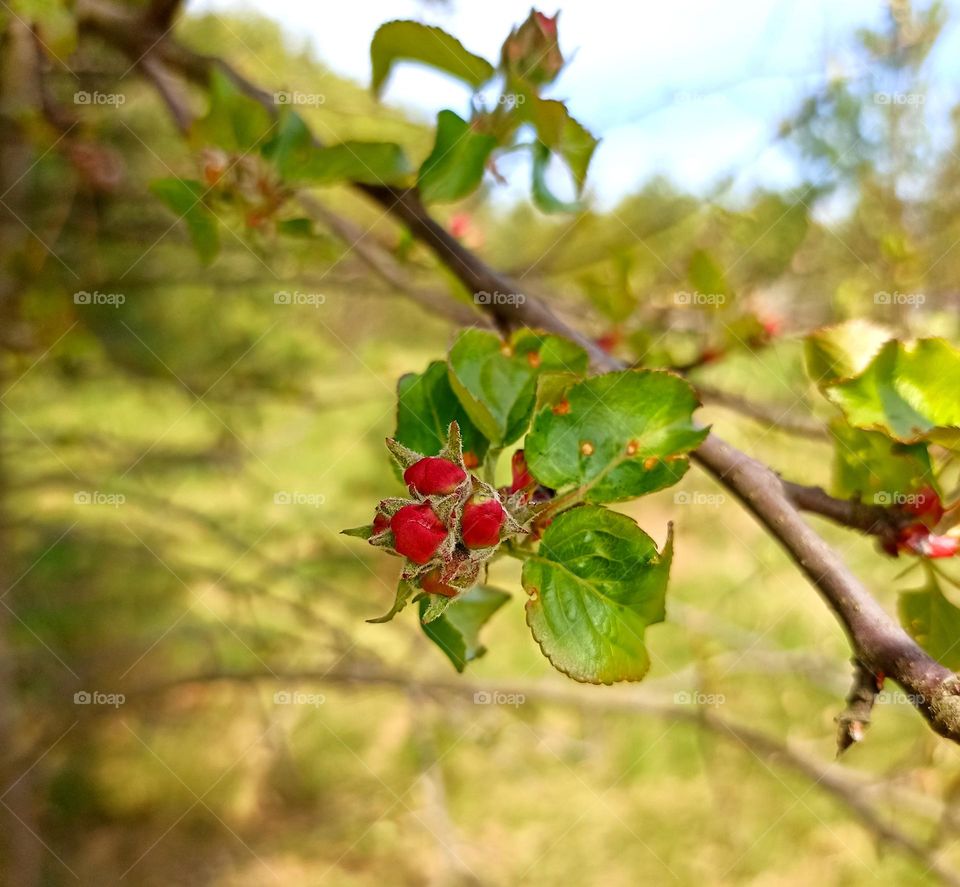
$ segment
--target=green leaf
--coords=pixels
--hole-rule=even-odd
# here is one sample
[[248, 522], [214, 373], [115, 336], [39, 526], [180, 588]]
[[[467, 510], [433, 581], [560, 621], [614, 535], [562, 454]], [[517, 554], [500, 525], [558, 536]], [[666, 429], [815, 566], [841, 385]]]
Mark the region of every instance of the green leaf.
[[493, 76], [494, 68], [488, 61], [470, 52], [455, 38], [441, 29], [412, 21], [394, 21], [382, 25], [375, 34], [371, 43], [372, 77], [372, 88], [375, 94], [379, 95], [396, 61], [409, 61], [418, 62], [445, 72], [467, 83], [476, 90]]
[[840, 381], [826, 389], [826, 396], [841, 409], [852, 426], [865, 429], [881, 431], [906, 444], [927, 439], [950, 446], [960, 441], [960, 352], [943, 339], [931, 338], [903, 344], [895, 339], [887, 342], [860, 375]]
[[526, 605], [527, 622], [535, 639], [553, 666], [577, 681], [595, 683], [642, 680], [651, 664], [644, 641], [645, 628], [665, 619], [665, 597], [672, 555], [672, 530], [660, 555], [654, 542], [631, 518], [598, 506], [583, 506], [561, 513], [545, 531], [538, 553], [524, 562], [521, 582], [530, 597]]
[[926, 444], [900, 444], [881, 433], [860, 430], [852, 427], [841, 419], [830, 424], [835, 443], [834, 452], [833, 494], [841, 498], [860, 497], [865, 501], [885, 505], [891, 504], [893, 494], [906, 493], [935, 484], [931, 462]]
[[365, 620], [369, 623], [379, 624], [391, 621], [406, 605], [413, 593], [419, 590], [411, 583], [404, 580], [400, 580], [393, 605], [389, 611], [380, 617], [372, 618]]
[[[723, 270], [710, 253], [699, 248], [691, 256], [688, 267], [688, 279], [697, 292], [701, 294], [731, 296], [732, 292], [725, 277]], [[717, 301], [718, 305], [726, 303]]]
[[277, 223], [277, 232], [290, 237], [301, 238], [308, 238], [313, 236], [313, 224], [312, 220], [308, 218], [299, 217], [281, 220]]
[[538, 141], [533, 147], [532, 188], [532, 198], [535, 206], [543, 212], [548, 214], [565, 212], [570, 213], [582, 211], [582, 205], [578, 202], [566, 202], [555, 196], [547, 184], [546, 175], [551, 155], [550, 150], [542, 143]]
[[615, 502], [633, 498], [673, 485], [685, 474], [689, 466], [686, 455], [703, 441], [709, 430], [696, 427], [691, 414], [700, 404], [689, 383], [671, 372], [652, 370], [628, 370], [595, 377], [575, 385], [567, 392], [565, 409], [544, 407], [537, 416], [525, 443], [526, 461], [536, 479], [550, 488], [580, 487], [583, 500], [593, 502]]
[[199, 181], [174, 178], [154, 180], [150, 185], [150, 191], [165, 204], [186, 223], [193, 244], [203, 264], [210, 264], [216, 256], [220, 246], [218, 222], [214, 214], [208, 209], [203, 200], [206, 190]]
[[481, 463], [488, 448], [488, 441], [470, 419], [450, 385], [446, 362], [435, 361], [421, 374], [406, 374], [398, 381], [398, 406], [395, 439], [410, 449], [426, 456], [437, 455], [446, 443], [449, 424], [455, 420], [459, 426], [465, 452], [472, 452]]
[[590, 162], [598, 142], [589, 131], [570, 115], [564, 103], [559, 101], [542, 99], [530, 90], [524, 97], [527, 101], [519, 107], [529, 110], [524, 115], [534, 126], [540, 143], [561, 157], [568, 166], [576, 184], [578, 195], [582, 192]]
[[855, 376], [862, 372], [887, 340], [892, 339], [892, 332], [867, 320], [852, 320], [845, 323], [820, 329], [807, 337], [805, 347], [807, 372], [812, 381], [821, 387]]
[[[479, 632], [494, 613], [504, 605], [511, 596], [506, 592], [484, 586], [478, 586], [457, 597], [439, 617], [427, 623], [421, 622], [424, 633], [443, 651], [459, 672], [463, 672], [467, 664], [483, 655], [486, 651], [479, 638]], [[425, 598], [420, 600], [420, 612], [422, 620], [429, 603]]]
[[191, 132], [192, 139], [201, 145], [214, 145], [227, 151], [244, 153], [252, 149], [265, 138], [274, 124], [268, 111], [254, 99], [241, 93], [233, 82], [218, 66], [214, 66], [210, 74], [209, 97], [209, 109], [205, 116], [194, 123]]
[[419, 169], [418, 188], [424, 201], [428, 203], [453, 202], [469, 195], [480, 185], [487, 160], [497, 141], [495, 137], [474, 131], [471, 126], [452, 111], [444, 110], [438, 114], [435, 144], [432, 151]]
[[899, 596], [898, 607], [901, 622], [907, 631], [928, 653], [945, 666], [954, 670], [960, 669], [960, 609], [945, 596], [935, 578], [931, 575], [928, 584], [920, 589], [903, 593]]
[[539, 334], [529, 330], [518, 331], [507, 345], [495, 334], [480, 330], [467, 330], [457, 339], [448, 356], [449, 383], [472, 421], [495, 446], [504, 446], [518, 439], [527, 429], [535, 404], [537, 379], [541, 374], [560, 371], [584, 374], [588, 365], [588, 356], [579, 346], [561, 337]]

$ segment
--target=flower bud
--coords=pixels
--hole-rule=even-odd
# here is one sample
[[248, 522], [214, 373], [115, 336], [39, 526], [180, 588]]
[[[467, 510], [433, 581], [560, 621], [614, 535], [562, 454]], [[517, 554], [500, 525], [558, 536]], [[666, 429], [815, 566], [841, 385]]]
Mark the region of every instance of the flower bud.
[[499, 544], [500, 539], [500, 532], [506, 520], [506, 513], [500, 503], [495, 498], [483, 501], [474, 501], [468, 502], [464, 509], [461, 521], [461, 535], [463, 543], [468, 549], [485, 548]]
[[460, 590], [441, 581], [441, 572], [440, 568], [435, 568], [420, 578], [420, 585], [423, 590], [430, 594], [437, 594], [448, 597], [453, 597], [457, 595]]
[[529, 17], [509, 35], [502, 48], [502, 62], [507, 71], [536, 85], [551, 83], [557, 76], [564, 64], [564, 60], [558, 44], [557, 25], [557, 15], [551, 18], [532, 9]]
[[394, 535], [394, 547], [397, 552], [417, 564], [424, 564], [431, 560], [441, 544], [447, 537], [447, 531], [443, 524], [428, 504], [417, 505], [411, 504], [400, 508], [389, 522]]
[[452, 493], [466, 478], [466, 473], [462, 468], [450, 460], [439, 457], [426, 457], [411, 465], [404, 473], [403, 478], [412, 491], [424, 496], [431, 495], [446, 495]]
[[534, 481], [530, 473], [525, 459], [524, 450], [520, 449], [515, 452], [511, 460], [512, 478], [512, 483], [510, 489], [510, 493], [515, 493], [525, 489], [533, 485]]

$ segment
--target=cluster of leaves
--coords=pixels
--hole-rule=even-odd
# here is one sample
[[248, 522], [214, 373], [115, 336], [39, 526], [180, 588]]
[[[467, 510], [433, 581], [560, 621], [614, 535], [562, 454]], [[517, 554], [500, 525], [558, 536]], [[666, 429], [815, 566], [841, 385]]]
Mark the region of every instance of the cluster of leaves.
[[[423, 373], [406, 375], [399, 381], [397, 427], [391, 447], [403, 446], [401, 464], [438, 454], [474, 468], [491, 482], [504, 449], [522, 441], [524, 447], [514, 453], [514, 484], [500, 492], [517, 528], [485, 555], [474, 586], [441, 592], [443, 602], [430, 602], [437, 594], [422, 572], [405, 570], [397, 598], [402, 606], [413, 590], [419, 597], [425, 632], [442, 646], [459, 669], [482, 651], [475, 633], [498, 606], [480, 607], [481, 599], [492, 605], [486, 578], [487, 565], [502, 553], [523, 560], [521, 583], [527, 594], [527, 622], [536, 641], [553, 666], [576, 680], [597, 683], [642, 679], [650, 664], [644, 640], [645, 627], [662, 620], [672, 552], [670, 533], [662, 550], [631, 518], [605, 508], [676, 484], [689, 468], [688, 455], [709, 432], [695, 424], [693, 414], [699, 404], [690, 384], [670, 371], [630, 370], [589, 377], [587, 354], [577, 345], [560, 337], [522, 329], [505, 342], [493, 333], [467, 329], [453, 344], [445, 361], [432, 362]], [[375, 544], [389, 541], [387, 531], [373, 527], [357, 532]], [[462, 453], [452, 450], [446, 435], [452, 422], [462, 435]]]
[[[288, 212], [289, 199], [299, 187], [351, 183], [416, 187], [425, 203], [449, 203], [465, 198], [479, 187], [486, 170], [494, 168], [494, 153], [529, 148], [533, 158], [532, 197], [544, 212], [574, 211], [578, 206], [555, 197], [546, 184], [546, 170], [554, 154], [566, 164], [579, 197], [597, 140], [571, 116], [562, 102], [541, 97], [541, 90], [555, 80], [564, 65], [557, 38], [557, 20], [532, 10], [529, 18], [506, 38], [498, 67], [465, 49], [460, 42], [440, 29], [412, 21], [393, 21], [380, 27], [371, 44], [374, 92], [379, 95], [395, 65], [405, 60], [425, 64], [458, 78], [474, 90], [468, 120], [449, 109], [439, 112], [432, 150], [416, 169], [400, 144], [392, 142], [353, 140], [322, 147], [313, 138], [303, 118], [287, 104], [280, 104], [276, 118], [258, 100], [242, 91], [228, 74], [216, 66], [210, 75], [208, 112], [191, 127], [190, 139], [200, 158], [200, 176], [195, 179], [167, 178], [153, 182], [152, 191], [184, 221], [201, 260], [209, 264], [219, 250], [219, 220], [238, 217], [247, 230], [305, 236], [312, 232], [309, 220]], [[518, 138], [529, 130], [534, 139], [523, 145]]]
[[960, 441], [960, 351], [941, 338], [900, 341], [886, 328], [860, 319], [817, 331], [806, 339], [807, 373], [840, 414], [830, 423], [834, 446], [834, 493], [888, 507], [898, 527], [894, 537], [883, 540], [882, 549], [894, 556], [905, 553], [921, 557], [928, 577], [923, 588], [901, 594], [900, 611], [904, 626], [930, 653], [954, 668], [960, 663], [960, 655], [954, 647], [960, 623], [960, 611], [942, 591], [938, 578], [955, 583], [934, 561], [954, 557], [960, 552], [960, 503], [951, 489], [956, 449]]

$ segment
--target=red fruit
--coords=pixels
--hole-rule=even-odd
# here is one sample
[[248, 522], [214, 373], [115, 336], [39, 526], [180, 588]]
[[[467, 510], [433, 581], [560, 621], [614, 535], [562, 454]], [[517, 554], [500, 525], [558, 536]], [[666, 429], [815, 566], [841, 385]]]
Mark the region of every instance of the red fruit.
[[449, 597], [454, 597], [458, 593], [458, 589], [441, 581], [441, 572], [439, 568], [435, 568], [423, 576], [420, 581], [421, 588], [426, 592], [430, 594], [437, 594]]
[[532, 485], [534, 480], [528, 469], [525, 459], [524, 451], [521, 449], [515, 452], [511, 460], [512, 478], [512, 483], [510, 489], [510, 493], [515, 493]]
[[452, 493], [466, 478], [466, 473], [462, 468], [451, 461], [440, 457], [428, 457], [418, 461], [405, 470], [403, 477], [405, 481], [412, 490], [422, 495], [446, 495]]
[[432, 558], [441, 544], [447, 538], [447, 531], [439, 518], [428, 504], [417, 505], [411, 504], [403, 507], [390, 519], [390, 526], [394, 535], [394, 547], [397, 552], [418, 564], [425, 564]]
[[500, 532], [506, 520], [506, 513], [498, 501], [494, 499], [478, 502], [469, 502], [464, 509], [461, 524], [461, 534], [464, 545], [469, 549], [484, 548], [490, 547], [498, 544], [500, 540]]

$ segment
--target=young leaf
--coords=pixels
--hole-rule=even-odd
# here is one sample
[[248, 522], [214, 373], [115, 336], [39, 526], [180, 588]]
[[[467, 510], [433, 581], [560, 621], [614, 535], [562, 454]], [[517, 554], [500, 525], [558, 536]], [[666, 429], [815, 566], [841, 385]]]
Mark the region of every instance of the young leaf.
[[165, 204], [186, 223], [193, 244], [202, 263], [209, 264], [216, 257], [220, 246], [218, 223], [216, 218], [203, 202], [205, 188], [199, 181], [174, 178], [154, 180], [150, 185], [150, 191]]
[[[484, 586], [477, 586], [463, 594], [452, 602], [440, 617], [426, 623], [421, 622], [424, 633], [441, 649], [459, 672], [463, 672], [467, 664], [483, 655], [486, 651], [479, 638], [479, 632], [495, 612], [511, 597], [507, 592]], [[428, 603], [426, 598], [420, 600], [421, 620], [425, 613]]]
[[506, 346], [495, 334], [479, 330], [466, 330], [450, 350], [448, 361], [450, 384], [472, 421], [495, 446], [502, 446], [517, 440], [527, 429], [535, 403], [537, 378], [540, 374], [566, 370], [580, 374], [586, 371], [588, 357], [581, 347], [558, 336], [541, 335], [528, 330], [517, 332]]
[[251, 150], [266, 137], [274, 124], [267, 110], [256, 101], [240, 92], [233, 82], [218, 66], [214, 66], [210, 75], [210, 102], [207, 114], [192, 125], [191, 138], [199, 145], [214, 145], [227, 151], [243, 153]]
[[539, 482], [554, 489], [580, 486], [585, 502], [613, 502], [634, 498], [677, 483], [690, 466], [685, 455], [698, 446], [709, 432], [696, 426], [691, 415], [700, 404], [691, 386], [680, 377], [666, 371], [630, 370], [593, 377], [570, 388], [562, 405], [542, 408], [524, 445], [528, 467]]
[[892, 494], [905, 493], [935, 484], [927, 444], [906, 445], [897, 443], [884, 434], [856, 429], [840, 419], [830, 424], [835, 443], [834, 452], [833, 494], [842, 498], [860, 497], [866, 501], [890, 505]]
[[562, 157], [570, 170], [576, 184], [578, 196], [582, 191], [590, 162], [598, 142], [589, 131], [570, 115], [564, 103], [554, 100], [541, 99], [531, 91], [523, 96], [526, 101], [520, 107], [525, 110], [525, 115], [535, 127], [539, 141], [547, 148]]
[[444, 110], [438, 114], [435, 143], [432, 152], [424, 161], [419, 171], [418, 186], [421, 196], [426, 203], [453, 202], [469, 195], [480, 185], [488, 157], [498, 142], [494, 136], [474, 131], [469, 124], [452, 111]]
[[488, 447], [488, 441], [471, 421], [449, 383], [446, 363], [436, 360], [421, 374], [408, 373], [401, 377], [398, 383], [398, 406], [395, 439], [410, 449], [426, 456], [437, 455], [446, 442], [450, 423], [456, 421], [459, 426], [464, 453], [473, 453], [478, 463], [482, 462]]
[[583, 207], [577, 202], [566, 202], [555, 196], [547, 184], [546, 175], [551, 155], [549, 148], [539, 141], [533, 147], [532, 186], [531, 194], [534, 204], [543, 212], [548, 214], [566, 212], [571, 213], [580, 211]]
[[379, 95], [396, 61], [409, 61], [418, 62], [445, 72], [467, 83], [476, 90], [494, 75], [494, 68], [488, 61], [470, 52], [455, 38], [441, 29], [412, 21], [392, 21], [381, 26], [375, 34], [371, 43], [372, 79], [372, 88], [375, 94]]
[[950, 446], [960, 441], [960, 359], [960, 352], [943, 339], [929, 338], [905, 344], [893, 339], [884, 345], [861, 374], [828, 386], [826, 396], [841, 408], [851, 425], [859, 428], [881, 431], [904, 443], [928, 439]]
[[322, 147], [311, 146], [308, 155], [295, 159], [289, 157], [284, 170], [284, 180], [291, 182], [304, 182], [318, 185], [345, 182], [358, 182], [368, 184], [387, 184], [398, 183], [410, 174], [411, 168], [402, 147], [394, 143], [347, 141], [338, 144]]
[[394, 602], [390, 610], [380, 617], [372, 618], [365, 620], [369, 623], [379, 624], [391, 621], [406, 605], [412, 594], [418, 590], [412, 583], [401, 579], [398, 586]]
[[960, 609], [945, 596], [935, 578], [932, 574], [927, 584], [922, 589], [900, 593], [898, 607], [901, 622], [910, 635], [932, 656], [942, 664], [954, 670], [960, 669]]
[[665, 619], [665, 596], [672, 556], [672, 531], [668, 535], [662, 554], [658, 554], [655, 543], [631, 518], [598, 506], [583, 506], [561, 513], [546, 530], [538, 553], [524, 562], [521, 581], [530, 598], [526, 605], [527, 621], [534, 637], [553, 666], [577, 681], [593, 683], [642, 680], [651, 663], [643, 640], [646, 627]]
[[869, 321], [858, 319], [818, 330], [806, 338], [805, 347], [807, 373], [811, 380], [821, 388], [841, 380], [855, 376], [864, 370], [885, 342], [893, 337], [890, 331]]

